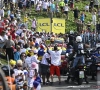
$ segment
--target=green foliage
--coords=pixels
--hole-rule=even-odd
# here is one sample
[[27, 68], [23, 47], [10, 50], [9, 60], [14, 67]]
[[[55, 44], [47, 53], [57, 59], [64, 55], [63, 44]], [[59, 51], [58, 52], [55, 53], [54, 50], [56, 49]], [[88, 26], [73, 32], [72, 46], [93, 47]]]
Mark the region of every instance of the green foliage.
[[[67, 22], [65, 23], [66, 27], [65, 31], [66, 29], [66, 33], [67, 32], [71, 30], [77, 31], [76, 30], [76, 25], [74, 21], [73, 12], [74, 11], [70, 10], [68, 15], [69, 19], [65, 21]], [[25, 13], [29, 13], [30, 12], [29, 18], [32, 19], [35, 17], [38, 19], [39, 18], [48, 18], [49, 14], [44, 14], [43, 12], [39, 13], [36, 13], [34, 9], [34, 7], [32, 7], [29, 12], [29, 10], [25, 10], [27, 11], [25, 12], [24, 13], [22, 16], [22, 18], [23, 18], [25, 14]], [[78, 7], [79, 11], [80, 9], [80, 15], [81, 13], [82, 12], [83, 12], [86, 5], [87, 4], [89, 4], [89, 1], [88, 0], [84, 1], [85, 0], [82, 1], [80, 0], [80, 2], [75, 2], [75, 3], [74, 7]], [[84, 12], [86, 16], [85, 21], [86, 24], [89, 20], [91, 23], [92, 17], [92, 16], [90, 12]], [[29, 24], [29, 30], [31, 27], [31, 23], [29, 20], [28, 26]], [[65, 16], [60, 16], [60, 18], [65, 18]], [[93, 25], [92, 28], [94, 28]], [[79, 18], [80, 20], [80, 17]]]

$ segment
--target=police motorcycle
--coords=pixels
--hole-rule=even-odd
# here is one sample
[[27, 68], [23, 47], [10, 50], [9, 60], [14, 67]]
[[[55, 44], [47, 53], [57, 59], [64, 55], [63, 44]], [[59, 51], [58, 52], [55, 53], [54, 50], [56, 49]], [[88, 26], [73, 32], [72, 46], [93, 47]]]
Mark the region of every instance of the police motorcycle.
[[86, 56], [85, 54], [86, 58], [85, 56], [85, 62], [87, 67], [86, 74], [89, 76], [91, 76], [91, 70], [92, 60], [91, 56], [95, 53], [95, 49], [93, 48], [87, 48], [85, 52], [86, 52]]
[[[86, 73], [86, 64], [82, 64], [81, 59], [80, 61], [82, 55], [84, 57], [85, 52], [84, 51], [82, 42], [81, 44], [82, 38], [79, 36], [77, 36], [76, 39], [76, 41], [80, 41], [81, 42], [77, 42], [74, 49], [75, 49], [74, 52], [75, 53], [73, 57], [76, 58], [77, 56], [78, 59], [77, 64], [73, 69], [73, 65], [72, 67], [71, 64], [73, 63], [74, 66], [74, 62], [75, 58], [72, 62], [69, 66], [69, 74], [67, 80], [64, 81], [68, 83], [71, 78], [71, 81], [75, 81], [79, 84], [77, 85], [81, 85], [83, 81], [84, 78], [86, 80], [84, 81], [88, 84]], [[80, 56], [78, 56], [80, 52], [81, 53], [83, 54]], [[77, 47], [77, 48], [76, 49], [76, 47]], [[81, 50], [81, 48], [82, 48], [82, 49]], [[77, 52], [77, 53], [76, 54], [76, 52]]]
[[91, 70], [92, 80], [95, 80], [95, 78], [93, 78], [99, 74], [96, 72], [100, 71], [100, 45], [96, 45], [96, 50], [94, 54], [92, 54], [92, 59], [91, 57], [92, 62], [90, 70]]

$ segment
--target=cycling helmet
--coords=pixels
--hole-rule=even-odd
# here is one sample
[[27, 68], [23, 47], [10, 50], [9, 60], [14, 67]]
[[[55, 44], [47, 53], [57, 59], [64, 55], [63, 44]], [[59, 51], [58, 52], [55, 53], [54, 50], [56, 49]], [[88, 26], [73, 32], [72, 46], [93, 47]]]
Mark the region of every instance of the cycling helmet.
[[82, 42], [82, 37], [81, 36], [77, 36], [76, 38], [76, 42]]
[[11, 59], [9, 63], [10, 63], [11, 66], [15, 66], [16, 65], [16, 61], [15, 61]]
[[97, 50], [98, 49], [100, 48], [100, 43], [97, 43], [96, 46]]

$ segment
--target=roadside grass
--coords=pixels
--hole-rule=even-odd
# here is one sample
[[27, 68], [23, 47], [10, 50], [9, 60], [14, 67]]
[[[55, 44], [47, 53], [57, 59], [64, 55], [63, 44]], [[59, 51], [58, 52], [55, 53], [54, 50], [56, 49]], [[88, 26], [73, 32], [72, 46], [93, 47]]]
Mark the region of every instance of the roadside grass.
[[[76, 31], [76, 25], [74, 21], [73, 12], [74, 11], [70, 10], [68, 15], [69, 19], [64, 21], [67, 21], [65, 23], [66, 27], [65, 31], [68, 32], [71, 30], [72, 30]], [[41, 13], [40, 12], [40, 16], [38, 13], [36, 13], [34, 8], [33, 7], [30, 9], [26, 10], [24, 14], [22, 14], [22, 20], [24, 17], [25, 13], [29, 13], [30, 12], [29, 18], [31, 19], [35, 18], [34, 17], [38, 19], [41, 18], [48, 18], [48, 15]], [[86, 5], [87, 4], [89, 4], [89, 1], [88, 0], [86, 1], [82, 1], [75, 3], [74, 7], [78, 7], [79, 11], [80, 9], [80, 14], [83, 12]], [[85, 21], [86, 24], [89, 20], [91, 23], [92, 19], [92, 16], [90, 12], [84, 12], [86, 16]], [[28, 26], [29, 24], [29, 30], [31, 27], [31, 23], [29, 20]], [[64, 18], [66, 19], [63, 15], [63, 17], [61, 15], [60, 18]], [[93, 24], [92, 26], [92, 30], [94, 28]], [[79, 18], [80, 20], [80, 15]]]
[[4, 65], [7, 65], [7, 60], [3, 59], [0, 59], [0, 63]]

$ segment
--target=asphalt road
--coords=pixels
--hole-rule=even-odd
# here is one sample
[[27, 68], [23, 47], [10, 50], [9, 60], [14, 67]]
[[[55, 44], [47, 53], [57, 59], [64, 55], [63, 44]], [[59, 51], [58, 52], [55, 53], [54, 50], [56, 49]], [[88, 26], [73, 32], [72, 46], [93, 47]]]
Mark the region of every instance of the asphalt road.
[[77, 83], [75, 82], [69, 82], [69, 84], [67, 84], [63, 81], [66, 80], [67, 76], [62, 76], [61, 79], [61, 85], [58, 84], [58, 79], [55, 75], [54, 80], [54, 84], [52, 86], [48, 85], [44, 85], [44, 87], [42, 84], [42, 89], [40, 90], [100, 90], [100, 85], [97, 85], [97, 81], [95, 79], [94, 81], [90, 80], [90, 77], [88, 78], [89, 82], [89, 84], [87, 84], [86, 85], [85, 80], [82, 85], [77, 85]]

